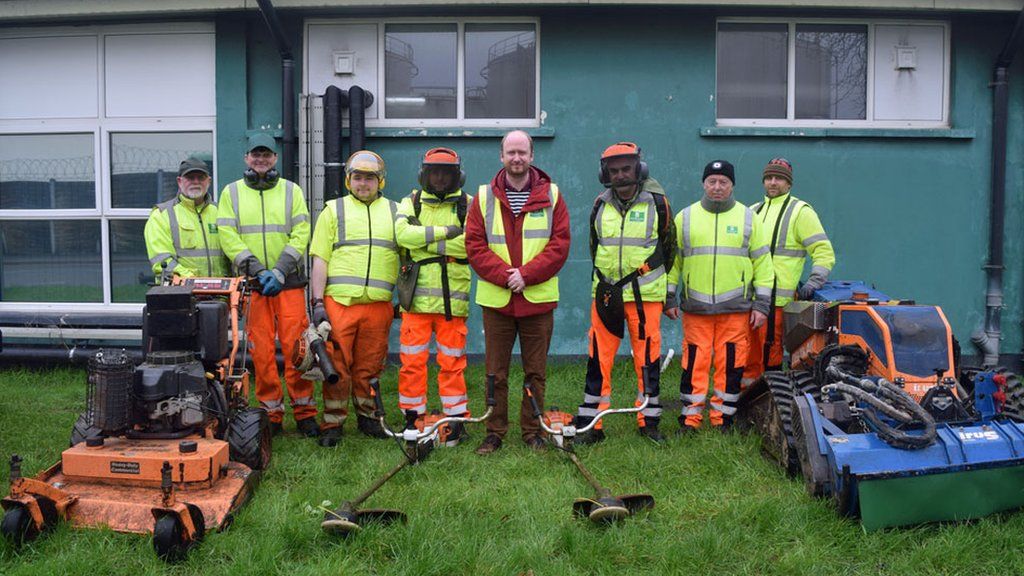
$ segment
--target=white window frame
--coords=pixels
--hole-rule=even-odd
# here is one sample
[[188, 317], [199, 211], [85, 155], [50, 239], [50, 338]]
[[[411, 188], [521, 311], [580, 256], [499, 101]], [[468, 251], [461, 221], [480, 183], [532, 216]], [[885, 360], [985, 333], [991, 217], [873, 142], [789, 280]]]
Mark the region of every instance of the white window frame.
[[[949, 128], [951, 77], [951, 44], [950, 23], [945, 20], [895, 20], [879, 19], [767, 18], [722, 17], [716, 20], [715, 33], [715, 91], [713, 95], [715, 102], [716, 125], [726, 127], [827, 127], [850, 128]], [[796, 119], [795, 114], [796, 51], [796, 27], [803, 24], [860, 25], [867, 28], [866, 115], [865, 120], [853, 119]], [[774, 118], [717, 118], [718, 72], [718, 26], [723, 23], [728, 24], [788, 24], [787, 47], [787, 115], [786, 119]], [[938, 121], [906, 120], [874, 120], [875, 27], [879, 25], [912, 26], [941, 26], [943, 30], [943, 88], [942, 119]]]
[[[437, 17], [423, 18], [406, 17], [381, 19], [309, 19], [305, 20], [304, 35], [308, 39], [310, 25], [373, 24], [377, 27], [378, 61], [376, 86], [370, 89], [373, 93], [378, 112], [378, 119], [366, 118], [366, 128], [380, 128], [439, 127], [443, 128], [466, 127], [541, 127], [541, 25], [539, 17], [474, 17], [452, 18]], [[456, 118], [436, 118], [426, 119], [404, 118], [387, 119], [384, 99], [386, 78], [385, 33], [388, 24], [455, 24], [457, 36], [456, 55], [456, 81], [457, 103]], [[465, 119], [465, 24], [529, 24], [534, 26], [536, 39], [535, 52], [535, 115], [529, 118], [503, 118]], [[308, 87], [308, 49], [306, 52], [303, 73], [303, 85]]]
[[[0, 220], [83, 220], [96, 221], [100, 223], [103, 302], [0, 302], [0, 311], [55, 311], [72, 309], [83, 312], [140, 312], [144, 303], [112, 303], [110, 221], [115, 220], [146, 220], [152, 208], [112, 208], [111, 203], [111, 154], [110, 147], [111, 133], [209, 132], [212, 137], [214, 166], [217, 159], [217, 141], [216, 116], [170, 117], [106, 117], [104, 63], [105, 35], [169, 33], [216, 33], [213, 22], [181, 22], [167, 24], [138, 24], [83, 27], [27, 28], [0, 31], [0, 39], [66, 36], [97, 35], [98, 116], [93, 118], [0, 119], [0, 135], [41, 134], [91, 134], [93, 138], [95, 190], [94, 209], [28, 209], [0, 210]], [[211, 182], [211, 191], [216, 198], [217, 190], [216, 182]]]

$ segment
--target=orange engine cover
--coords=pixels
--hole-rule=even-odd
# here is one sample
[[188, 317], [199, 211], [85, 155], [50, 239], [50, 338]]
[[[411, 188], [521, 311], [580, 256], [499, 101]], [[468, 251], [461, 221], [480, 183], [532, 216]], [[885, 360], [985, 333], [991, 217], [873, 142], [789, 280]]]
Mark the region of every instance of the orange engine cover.
[[[194, 437], [168, 440], [108, 438], [102, 447], [89, 447], [83, 442], [62, 452], [62, 470], [64, 475], [73, 479], [145, 486], [160, 486], [163, 463], [170, 462], [172, 469], [172, 482], [177, 483], [202, 483], [209, 486], [216, 482], [222, 468], [229, 460], [229, 447], [226, 442], [213, 439]], [[197, 445], [195, 452], [182, 452], [178, 446], [184, 441], [193, 442]]]

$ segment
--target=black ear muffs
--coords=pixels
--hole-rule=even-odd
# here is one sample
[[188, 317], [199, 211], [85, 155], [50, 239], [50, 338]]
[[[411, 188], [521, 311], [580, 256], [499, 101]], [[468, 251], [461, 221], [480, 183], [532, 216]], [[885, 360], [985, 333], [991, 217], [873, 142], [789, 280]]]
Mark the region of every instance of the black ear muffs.
[[[647, 163], [639, 159], [639, 155], [634, 170], [638, 184], [648, 179], [649, 175], [649, 169]], [[605, 160], [602, 160], [599, 175], [599, 180], [602, 185], [607, 188], [610, 188], [612, 184]]]
[[280, 177], [279, 173], [275, 168], [271, 168], [262, 176], [251, 168], [247, 168], [243, 174], [244, 181], [250, 188], [261, 191], [270, 189], [276, 186]]

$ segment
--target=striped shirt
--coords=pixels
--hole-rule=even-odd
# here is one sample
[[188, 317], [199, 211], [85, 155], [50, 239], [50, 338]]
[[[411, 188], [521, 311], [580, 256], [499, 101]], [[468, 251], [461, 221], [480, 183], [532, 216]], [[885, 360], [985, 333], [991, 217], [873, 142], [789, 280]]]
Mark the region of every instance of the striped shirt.
[[509, 205], [514, 216], [518, 216], [529, 198], [531, 191], [528, 186], [527, 189], [522, 191], [509, 188], [505, 190]]

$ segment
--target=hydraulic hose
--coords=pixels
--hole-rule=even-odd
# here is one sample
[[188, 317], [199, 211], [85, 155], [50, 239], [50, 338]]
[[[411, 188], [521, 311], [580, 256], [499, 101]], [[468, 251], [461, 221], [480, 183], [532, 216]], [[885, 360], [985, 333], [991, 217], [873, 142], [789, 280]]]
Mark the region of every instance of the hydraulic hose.
[[[876, 410], [863, 410], [860, 415], [865, 418], [881, 439], [890, 445], [900, 449], [915, 450], [925, 448], [933, 443], [936, 437], [936, 424], [934, 418], [903, 390], [884, 378], [872, 379], [859, 377], [849, 374], [834, 366], [829, 366], [826, 373], [833, 381], [822, 388], [824, 393], [841, 392], [865, 403]], [[898, 429], [879, 418], [877, 412], [881, 412], [890, 418], [904, 425], [923, 425], [923, 433], [919, 435], [912, 435]]]

